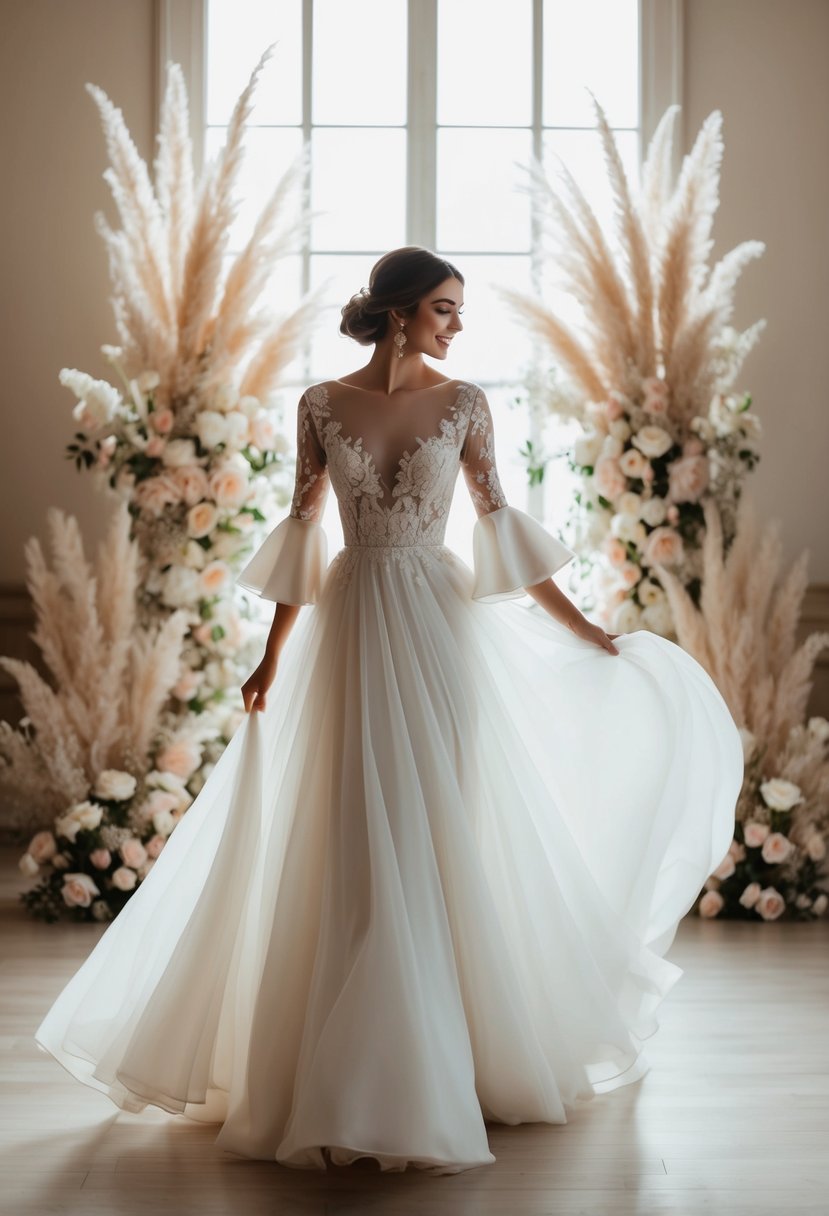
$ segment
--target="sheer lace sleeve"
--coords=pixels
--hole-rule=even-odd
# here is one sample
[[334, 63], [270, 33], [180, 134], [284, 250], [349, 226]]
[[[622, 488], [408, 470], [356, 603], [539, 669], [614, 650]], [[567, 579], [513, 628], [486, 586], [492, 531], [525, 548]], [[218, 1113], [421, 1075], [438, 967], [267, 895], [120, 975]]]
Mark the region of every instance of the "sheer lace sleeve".
[[542, 582], [574, 558], [575, 554], [555, 538], [532, 517], [508, 504], [500, 483], [495, 456], [493, 419], [484, 390], [478, 389], [470, 415], [467, 432], [461, 451], [461, 461], [465, 479], [478, 517], [473, 530], [473, 556], [475, 580], [472, 593], [472, 599], [489, 602], [522, 596], [525, 588]]
[[317, 602], [321, 591], [327, 567], [327, 537], [319, 521], [324, 507], [330, 483], [325, 454], [307, 397], [303, 393], [297, 411], [297, 451], [294, 492], [289, 513], [272, 531], [238, 576], [237, 584], [267, 600], [297, 605]]

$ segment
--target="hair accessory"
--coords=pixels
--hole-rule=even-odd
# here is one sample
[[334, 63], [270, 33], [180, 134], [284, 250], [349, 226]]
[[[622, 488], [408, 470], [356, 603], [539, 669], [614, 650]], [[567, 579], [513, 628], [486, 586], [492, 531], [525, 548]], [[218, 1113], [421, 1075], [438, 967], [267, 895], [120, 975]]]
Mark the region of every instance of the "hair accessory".
[[407, 341], [407, 340], [404, 330], [404, 323], [401, 321], [399, 331], [394, 337], [393, 341], [397, 348], [397, 358], [403, 358], [403, 348]]

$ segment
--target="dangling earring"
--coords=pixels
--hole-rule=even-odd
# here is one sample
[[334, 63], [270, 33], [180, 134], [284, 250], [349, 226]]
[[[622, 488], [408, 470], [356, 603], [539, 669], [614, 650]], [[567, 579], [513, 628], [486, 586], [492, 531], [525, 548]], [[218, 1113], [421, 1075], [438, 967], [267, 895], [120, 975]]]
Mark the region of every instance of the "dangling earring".
[[399, 331], [394, 337], [393, 341], [397, 348], [397, 358], [403, 358], [403, 348], [407, 341], [407, 338], [404, 331], [404, 323], [401, 321]]

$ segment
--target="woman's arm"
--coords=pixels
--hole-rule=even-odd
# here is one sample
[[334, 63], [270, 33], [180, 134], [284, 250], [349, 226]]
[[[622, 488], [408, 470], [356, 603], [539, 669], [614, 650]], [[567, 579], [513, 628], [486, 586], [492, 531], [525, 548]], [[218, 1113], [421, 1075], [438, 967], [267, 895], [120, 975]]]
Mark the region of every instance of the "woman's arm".
[[[319, 522], [330, 484], [325, 455], [304, 393], [297, 409], [297, 454], [294, 491], [288, 518], [314, 525]], [[267, 692], [275, 678], [279, 656], [299, 613], [300, 604], [277, 600], [274, 615], [262, 661], [241, 688], [246, 712], [265, 709]], [[288, 561], [287, 553], [283, 550], [283, 560]]]
[[[461, 453], [461, 461], [465, 478], [478, 518], [476, 560], [480, 557], [481, 588], [478, 599], [493, 600], [521, 592], [521, 586], [555, 619], [566, 626], [577, 636], [596, 644], [612, 654], [619, 654], [611, 636], [589, 621], [550, 578], [518, 585], [517, 578], [537, 576], [546, 568], [551, 574], [574, 556], [530, 517], [508, 505], [500, 483], [495, 456], [493, 419], [484, 390], [478, 389]], [[493, 515], [492, 525], [479, 522], [488, 515]], [[495, 512], [501, 512], [510, 518], [496, 517]]]

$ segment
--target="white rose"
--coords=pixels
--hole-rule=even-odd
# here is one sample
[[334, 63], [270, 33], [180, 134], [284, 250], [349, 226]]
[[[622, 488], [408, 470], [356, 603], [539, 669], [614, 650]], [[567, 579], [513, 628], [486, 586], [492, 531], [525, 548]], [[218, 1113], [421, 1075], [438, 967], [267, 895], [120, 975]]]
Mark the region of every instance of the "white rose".
[[635, 448], [631, 448], [623, 452], [619, 460], [619, 467], [626, 477], [635, 479], [642, 478], [646, 466], [646, 462], [641, 452]]
[[715, 437], [714, 429], [708, 419], [699, 416], [695, 416], [691, 421], [688, 428], [701, 439], [704, 443], [708, 444], [712, 443]]
[[639, 583], [638, 592], [638, 598], [643, 607], [649, 607], [663, 602], [665, 598], [665, 594], [662, 588], [655, 583], [648, 579], [644, 579]]
[[219, 511], [213, 502], [203, 501], [191, 507], [187, 515], [187, 527], [189, 535], [195, 538], [202, 538], [209, 535], [215, 528], [219, 520]]
[[162, 602], [173, 608], [193, 606], [197, 603], [201, 593], [200, 578], [198, 572], [182, 566], [173, 566], [164, 574], [161, 595]]
[[780, 832], [774, 832], [769, 834], [763, 843], [761, 853], [764, 860], [771, 865], [785, 861], [792, 851], [793, 846], [790, 840]]
[[212, 471], [209, 477], [209, 484], [210, 492], [219, 507], [237, 508], [244, 505], [248, 495], [248, 480], [246, 475], [241, 469], [228, 464], [224, 464]]
[[46, 830], [35, 833], [28, 846], [28, 852], [38, 865], [51, 861], [57, 851], [57, 844], [53, 832]]
[[257, 397], [250, 395], [244, 395], [239, 398], [236, 408], [246, 415], [251, 420], [259, 416], [260, 412], [267, 415], [271, 415], [269, 410], [260, 410], [260, 402]]
[[599, 455], [604, 458], [617, 459], [621, 456], [623, 450], [623, 445], [622, 441], [613, 436], [609, 435], [603, 439]]
[[202, 467], [197, 465], [184, 465], [175, 468], [169, 476], [178, 489], [183, 502], [190, 507], [198, 503], [208, 495], [208, 482], [207, 475]]
[[621, 513], [614, 516], [611, 525], [612, 534], [622, 541], [629, 541], [641, 548], [645, 543], [647, 536], [645, 528], [635, 515], [629, 515], [625, 513]]
[[640, 625], [640, 612], [638, 606], [630, 599], [626, 599], [614, 610], [612, 618], [612, 633], [627, 633], [635, 631]]
[[215, 560], [208, 563], [200, 574], [202, 594], [207, 597], [219, 594], [232, 583], [232, 573], [227, 563], [221, 560]]
[[112, 873], [111, 880], [113, 885], [116, 889], [127, 892], [135, 888], [137, 881], [137, 875], [134, 870], [126, 866], [120, 866]]
[[169, 837], [173, 830], [177, 822], [170, 810], [163, 810], [155, 813], [152, 817], [153, 826], [157, 834], [165, 838]]
[[130, 773], [115, 769], [106, 769], [99, 773], [93, 792], [97, 796], [105, 799], [117, 801], [125, 801], [133, 796], [137, 785], [136, 778]]
[[573, 451], [574, 462], [580, 466], [594, 466], [602, 448], [603, 436], [594, 429], [576, 439]]
[[817, 716], [808, 719], [808, 729], [809, 733], [822, 742], [829, 741], [829, 721], [823, 717]]
[[226, 415], [227, 435], [227, 444], [239, 450], [248, 443], [249, 421], [246, 415], [237, 410], [233, 410]]
[[608, 428], [609, 434], [624, 443], [631, 436], [631, 429], [629, 424], [623, 417], [610, 422]]
[[827, 851], [824, 839], [820, 833], [814, 833], [807, 839], [805, 847], [807, 854], [812, 861], [818, 862], [824, 859]]
[[664, 428], [654, 425], [649, 425], [642, 428], [633, 436], [632, 443], [642, 454], [650, 459], [658, 458], [664, 455], [673, 445], [673, 440]]
[[18, 868], [26, 877], [32, 877], [38, 874], [40, 869], [38, 863], [29, 852], [25, 852], [20, 858], [18, 862]]
[[56, 834], [62, 836], [74, 842], [79, 830], [94, 830], [100, 824], [104, 810], [98, 805], [89, 801], [85, 801], [74, 805], [70, 809], [64, 816], [57, 818], [55, 826]]
[[719, 891], [713, 890], [708, 890], [701, 899], [699, 905], [699, 913], [702, 918], [713, 918], [718, 914], [724, 905], [724, 900]]
[[199, 571], [204, 568], [208, 560], [207, 551], [200, 545], [195, 540], [191, 539], [186, 544], [181, 552], [181, 564], [189, 569]]
[[220, 412], [225, 413], [233, 409], [236, 405], [239, 399], [238, 391], [233, 385], [225, 383], [218, 386], [213, 394], [211, 403], [214, 408]]
[[194, 440], [187, 438], [178, 438], [169, 441], [166, 445], [162, 457], [162, 463], [166, 466], [172, 468], [195, 464], [196, 458], [196, 450]]
[[779, 892], [773, 886], [762, 889], [755, 906], [757, 911], [764, 920], [775, 920], [785, 911], [785, 901]]
[[822, 915], [829, 904], [829, 898], [825, 893], [821, 893], [815, 898], [812, 911], [817, 915]]
[[627, 491], [620, 496], [616, 504], [618, 511], [624, 514], [628, 514], [639, 517], [642, 503], [641, 496], [631, 491]]
[[760, 789], [761, 794], [767, 806], [771, 809], [783, 812], [789, 811], [803, 800], [803, 796], [799, 787], [793, 783], [781, 778], [775, 778], [761, 784]]
[[667, 600], [664, 598], [643, 608], [641, 617], [643, 626], [650, 631], [667, 638], [673, 631], [673, 618]]
[[153, 370], [146, 370], [137, 376], [137, 384], [142, 393], [149, 393], [160, 384], [160, 377], [157, 371]]
[[756, 905], [761, 893], [761, 888], [759, 882], [753, 882], [748, 884], [740, 896], [739, 901], [742, 906], [750, 909]]
[[91, 904], [93, 896], [101, 894], [92, 877], [82, 872], [64, 873], [63, 885], [61, 893], [65, 903], [69, 906], [87, 907]]
[[205, 410], [198, 414], [195, 420], [194, 428], [202, 446], [207, 449], [211, 449], [227, 441], [228, 430], [224, 415], [215, 411]]
[[647, 524], [652, 527], [657, 527], [665, 521], [667, 508], [666, 501], [658, 495], [644, 501], [641, 506], [639, 512], [640, 518]]

